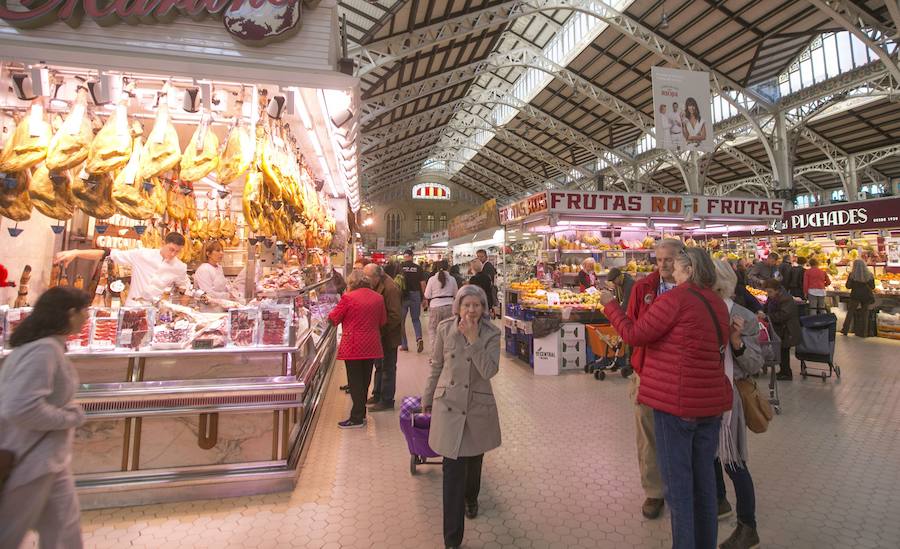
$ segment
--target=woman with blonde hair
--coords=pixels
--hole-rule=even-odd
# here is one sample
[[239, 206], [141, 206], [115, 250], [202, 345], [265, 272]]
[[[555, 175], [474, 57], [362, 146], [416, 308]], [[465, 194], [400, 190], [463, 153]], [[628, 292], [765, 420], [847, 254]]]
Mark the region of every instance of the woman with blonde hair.
[[875, 302], [874, 291], [875, 286], [873, 274], [868, 268], [864, 260], [856, 259], [853, 263], [846, 285], [850, 292], [850, 296], [847, 302], [847, 313], [841, 330], [842, 334], [847, 335], [851, 327], [855, 328], [856, 335], [860, 337], [867, 337], [869, 328], [869, 310]]
[[[736, 528], [728, 539], [719, 546], [723, 549], [742, 549], [759, 545], [755, 509], [755, 491], [753, 481], [747, 465], [749, 454], [746, 420], [743, 413], [743, 406], [740, 393], [735, 386], [733, 390], [733, 408], [723, 414], [717, 455], [714, 463], [718, 503], [718, 514], [721, 519], [731, 513], [731, 507], [727, 500], [726, 488], [722, 471], [722, 465], [734, 485], [738, 520]], [[733, 384], [742, 379], [748, 378], [761, 371], [763, 363], [761, 349], [758, 341], [759, 324], [755, 314], [734, 301], [737, 275], [726, 260], [715, 261], [716, 279], [713, 289], [724, 301], [731, 317], [730, 332], [724, 358], [726, 375]]]

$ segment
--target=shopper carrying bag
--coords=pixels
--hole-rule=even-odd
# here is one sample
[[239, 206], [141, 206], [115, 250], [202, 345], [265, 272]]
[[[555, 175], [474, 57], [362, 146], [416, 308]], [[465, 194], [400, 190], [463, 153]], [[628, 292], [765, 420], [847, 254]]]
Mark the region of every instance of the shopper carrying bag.
[[0, 370], [0, 445], [9, 464], [12, 456], [18, 456], [0, 492], [0, 548], [18, 548], [29, 530], [37, 530], [41, 548], [78, 549], [82, 547], [79, 506], [71, 467], [74, 430], [85, 421], [84, 411], [73, 400], [79, 385], [77, 371], [65, 355], [67, 335], [78, 334], [87, 318], [90, 298], [86, 293], [67, 287], [54, 287], [44, 293], [36, 303], [31, 315], [16, 328], [9, 339], [13, 350]]
[[[716, 481], [719, 518], [727, 516], [733, 511], [728, 501], [722, 470], [723, 465], [735, 489], [738, 524], [734, 532], [719, 546], [724, 549], [743, 549], [759, 545], [755, 509], [755, 487], [748, 467], [749, 451], [747, 428], [751, 423], [759, 420], [759, 395], [752, 376], [762, 370], [763, 358], [759, 341], [759, 323], [755, 314], [733, 301], [735, 284], [737, 275], [725, 260], [716, 261], [716, 282], [713, 289], [724, 301], [729, 311], [731, 322], [724, 355], [725, 373], [735, 386], [732, 409], [724, 413], [719, 438], [719, 445], [714, 465]], [[755, 393], [744, 394], [744, 386], [753, 389]], [[765, 399], [765, 404], [771, 413], [769, 403]]]

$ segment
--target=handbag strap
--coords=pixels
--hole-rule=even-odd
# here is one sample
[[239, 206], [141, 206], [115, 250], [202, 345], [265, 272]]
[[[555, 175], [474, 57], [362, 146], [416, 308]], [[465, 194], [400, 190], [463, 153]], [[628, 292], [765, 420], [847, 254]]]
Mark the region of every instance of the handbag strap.
[[46, 431], [31, 445], [27, 449], [22, 455], [17, 458], [14, 465], [18, 465], [22, 463], [29, 454], [49, 435], [51, 431]]
[[723, 341], [722, 331], [712, 306], [704, 296], [692, 288], [689, 288], [688, 291], [697, 297], [704, 304], [712, 319], [716, 331], [719, 348], [720, 360], [724, 361], [726, 348]]

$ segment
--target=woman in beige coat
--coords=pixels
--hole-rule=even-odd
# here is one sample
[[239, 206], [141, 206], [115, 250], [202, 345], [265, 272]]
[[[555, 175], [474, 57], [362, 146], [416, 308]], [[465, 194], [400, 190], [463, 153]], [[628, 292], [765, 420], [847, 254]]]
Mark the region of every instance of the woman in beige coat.
[[483, 454], [500, 446], [501, 438], [498, 412], [490, 381], [499, 371], [500, 331], [490, 322], [487, 296], [479, 286], [467, 285], [458, 290], [453, 306], [453, 316], [439, 324], [433, 346], [432, 370], [423, 395], [423, 407], [432, 410], [432, 417], [429, 444], [434, 451], [443, 456], [443, 527], [445, 544], [448, 548], [461, 546], [464, 532], [464, 517], [477, 517]]

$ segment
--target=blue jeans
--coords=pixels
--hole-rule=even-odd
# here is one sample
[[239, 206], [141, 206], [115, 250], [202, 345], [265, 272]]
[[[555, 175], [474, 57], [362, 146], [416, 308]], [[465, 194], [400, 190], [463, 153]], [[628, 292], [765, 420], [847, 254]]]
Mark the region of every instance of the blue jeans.
[[[744, 524], [756, 529], [755, 504], [755, 492], [752, 478], [746, 463], [742, 463], [740, 467], [729, 465], [725, 466], [725, 470], [733, 483], [736, 500], [736, 512], [738, 520]], [[726, 500], [727, 494], [721, 463], [717, 457], [714, 465], [715, 469], [718, 501]]]
[[665, 499], [670, 508], [673, 543], [673, 549], [715, 549], [717, 542], [717, 501], [714, 462], [717, 450], [721, 416], [688, 420], [663, 412], [654, 410], [654, 423], [657, 448], [657, 457], [663, 482]]
[[422, 338], [422, 328], [420, 319], [422, 299], [422, 295], [420, 291], [410, 291], [402, 298], [401, 305], [401, 345], [404, 349], [408, 349], [408, 345], [406, 333], [406, 322], [407, 314], [411, 314], [413, 327], [417, 341]]
[[396, 371], [397, 367], [398, 351], [397, 347], [391, 348], [383, 345], [384, 358], [376, 360], [373, 393], [373, 397], [379, 402], [390, 405], [394, 404], [396, 385]]

